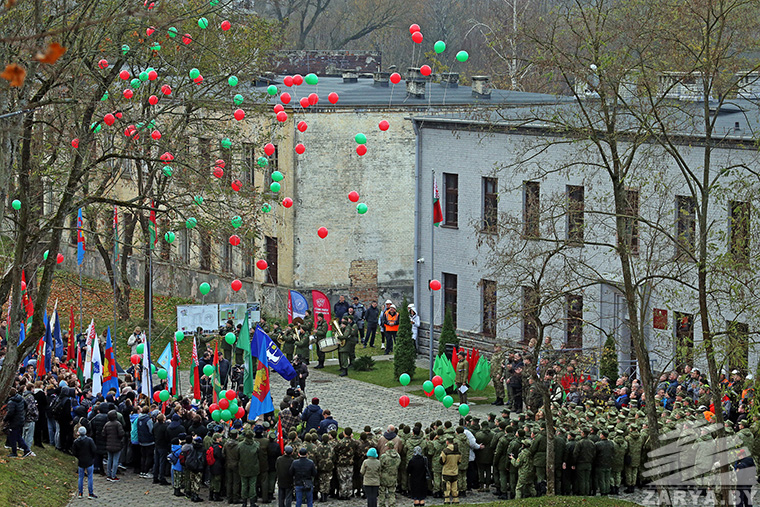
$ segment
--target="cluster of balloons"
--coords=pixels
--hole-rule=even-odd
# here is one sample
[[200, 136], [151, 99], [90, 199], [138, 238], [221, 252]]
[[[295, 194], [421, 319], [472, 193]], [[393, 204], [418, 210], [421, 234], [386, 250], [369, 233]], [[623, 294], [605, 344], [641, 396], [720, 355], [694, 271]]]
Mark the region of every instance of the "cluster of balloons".
[[[442, 386], [443, 380], [441, 376], [437, 375], [430, 380], [425, 381], [423, 384], [423, 391], [429, 397], [433, 395], [447, 408], [450, 408], [454, 402], [452, 396], [446, 394], [446, 389]], [[465, 416], [469, 413], [470, 410], [468, 404], [461, 404], [458, 409], [460, 415]]]
[[[222, 391], [223, 396], [217, 402], [210, 405], [209, 409], [212, 419], [217, 422], [222, 421], [226, 422], [235, 419], [242, 419], [245, 415], [245, 408], [238, 406], [237, 393], [233, 390]], [[213, 374], [213, 366], [207, 364], [204, 368], [204, 374], [209, 375]], [[206, 371], [210, 368], [210, 372]]]

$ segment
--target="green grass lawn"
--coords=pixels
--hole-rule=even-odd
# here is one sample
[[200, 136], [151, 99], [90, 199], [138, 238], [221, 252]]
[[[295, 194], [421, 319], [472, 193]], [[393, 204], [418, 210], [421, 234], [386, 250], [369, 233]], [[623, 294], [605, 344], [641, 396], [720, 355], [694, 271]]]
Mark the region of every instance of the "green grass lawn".
[[[638, 507], [638, 504], [612, 498], [600, 497], [566, 497], [562, 496], [552, 497], [543, 496], [545, 497], [505, 501], [500, 501], [488, 503], [474, 504], [461, 503], [459, 507], [510, 507], [514, 506], [527, 507]], [[442, 504], [427, 504], [431, 507], [438, 507]]]
[[[349, 377], [361, 381], [389, 388], [402, 386], [394, 374], [394, 368], [392, 359], [387, 361], [376, 361], [374, 369], [370, 371], [356, 371], [349, 368]], [[414, 378], [409, 385], [417, 385], [421, 387], [422, 383], [427, 379], [428, 374], [427, 370], [420, 368], [416, 368]], [[339, 365], [331, 365], [325, 367], [322, 371], [338, 375], [340, 371]], [[357, 357], [359, 350], [357, 348]]]
[[54, 450], [50, 445], [44, 449], [33, 448], [37, 456], [22, 459], [4, 457], [0, 459], [0, 505], [6, 506], [51, 507], [61, 507], [66, 505], [75, 491], [77, 480], [75, 458]]

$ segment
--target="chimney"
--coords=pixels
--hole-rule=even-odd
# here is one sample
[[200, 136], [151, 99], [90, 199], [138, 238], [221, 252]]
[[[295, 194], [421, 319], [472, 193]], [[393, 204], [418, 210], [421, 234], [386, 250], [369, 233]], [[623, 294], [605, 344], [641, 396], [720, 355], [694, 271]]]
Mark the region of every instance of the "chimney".
[[358, 79], [358, 73], [354, 71], [344, 71], [342, 75], [343, 77], [343, 82], [344, 84], [349, 83], [357, 83]]
[[413, 68], [409, 67], [406, 82], [407, 97], [410, 97], [424, 99], [425, 97], [426, 79], [422, 75], [419, 68]]
[[480, 76], [472, 76], [471, 80], [472, 82], [472, 96], [476, 98], [483, 99], [490, 99], [491, 95], [490, 82], [490, 76], [482, 75]]
[[457, 88], [459, 79], [459, 73], [453, 72], [441, 73], [441, 85], [446, 88]]
[[375, 72], [373, 75], [373, 87], [389, 87], [390, 72]]

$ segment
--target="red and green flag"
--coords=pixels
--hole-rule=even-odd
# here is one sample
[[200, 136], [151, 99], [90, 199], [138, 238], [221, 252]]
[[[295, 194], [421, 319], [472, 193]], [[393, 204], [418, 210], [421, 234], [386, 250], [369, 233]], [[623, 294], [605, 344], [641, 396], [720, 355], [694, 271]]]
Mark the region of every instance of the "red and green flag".
[[193, 340], [192, 359], [192, 365], [191, 380], [193, 387], [193, 395], [194, 399], [199, 400], [201, 399], [200, 381], [200, 368], [198, 359], [196, 339], [194, 336]]
[[149, 220], [150, 244], [150, 248], [154, 249], [158, 242], [158, 230], [156, 216], [155, 203], [151, 200], [151, 208]]
[[433, 183], [433, 225], [437, 227], [443, 222], [443, 216], [440, 201], [439, 189], [438, 188], [437, 181], [434, 176]]
[[215, 345], [213, 360], [213, 367], [212, 384], [213, 400], [214, 404], [218, 402], [218, 398], [221, 387], [219, 369], [218, 341]]

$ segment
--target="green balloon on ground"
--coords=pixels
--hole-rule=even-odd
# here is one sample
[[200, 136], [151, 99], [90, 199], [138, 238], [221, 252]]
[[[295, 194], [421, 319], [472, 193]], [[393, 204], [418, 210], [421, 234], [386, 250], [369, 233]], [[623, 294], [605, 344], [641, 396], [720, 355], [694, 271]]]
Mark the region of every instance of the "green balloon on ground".
[[186, 228], [189, 229], [193, 229], [197, 224], [197, 220], [193, 217], [189, 217], [186, 221]]
[[172, 243], [175, 241], [176, 237], [175, 233], [171, 231], [165, 233], [164, 239], [169, 243], [171, 244]]
[[280, 191], [281, 190], [281, 186], [280, 183], [276, 182], [274, 182], [270, 184], [270, 189], [271, 191], [276, 193]]
[[271, 176], [272, 180], [276, 182], [282, 181], [284, 177], [284, 176], [281, 172], [277, 171], [274, 171]]
[[231, 148], [232, 144], [231, 140], [228, 138], [223, 138], [220, 143], [222, 148], [227, 149]]
[[177, 28], [173, 27], [170, 27], [167, 31], [169, 37], [174, 38], [178, 33], [178, 32]]
[[238, 82], [238, 78], [237, 77], [233, 75], [228, 78], [228, 82], [229, 86], [237, 86]]
[[130, 50], [131, 49], [129, 45], [125, 44], [123, 44], [121, 49], [123, 54], [126, 55]]
[[444, 41], [440, 40], [434, 44], [434, 51], [439, 54], [445, 51], [446, 47], [446, 45]]
[[359, 203], [357, 206], [357, 211], [359, 214], [363, 214], [367, 213], [368, 209], [368, 206], [364, 203]]
[[199, 28], [204, 29], [206, 29], [208, 26], [208, 19], [204, 17], [202, 17], [198, 19], [198, 24]]
[[220, 410], [214, 410], [211, 415], [212, 419], [217, 422], [221, 421], [222, 417], [222, 414]]
[[200, 283], [199, 290], [202, 295], [207, 295], [210, 291], [210, 285], [206, 282]]
[[449, 408], [453, 405], [454, 401], [453, 398], [449, 395], [446, 395], [442, 400], [443, 405], [447, 408]]
[[231, 345], [235, 343], [236, 339], [236, 337], [234, 333], [232, 332], [228, 332], [225, 336], [225, 341], [229, 344]]
[[140, 81], [144, 82], [149, 80], [149, 78], [148, 71], [142, 71], [138, 76]]
[[168, 371], [162, 368], [158, 370], [157, 374], [159, 379], [164, 380], [168, 378]]
[[208, 364], [203, 367], [203, 374], [207, 376], [209, 376], [213, 375], [214, 369], [214, 368], [212, 365]]
[[184, 338], [184, 332], [180, 330], [179, 330], [175, 332], [175, 339], [179, 342], [183, 340]]
[[458, 409], [460, 415], [462, 416], [466, 416], [470, 411], [469, 406], [466, 404], [461, 404]]
[[315, 73], [310, 73], [305, 76], [304, 80], [307, 84], [312, 85], [316, 85], [318, 82], [318, 77]]
[[269, 85], [267, 88], [267, 93], [271, 96], [273, 96], [277, 94], [278, 92], [278, 90], [276, 86], [274, 85]]
[[194, 203], [200, 206], [201, 205], [203, 204], [204, 200], [202, 196], [199, 195], [194, 197]]
[[365, 134], [361, 133], [357, 133], [355, 136], [355, 139], [356, 143], [361, 144], [366, 144], [367, 140], [367, 138]]
[[399, 381], [402, 386], [406, 386], [410, 383], [411, 379], [409, 375], [406, 373], [404, 373], [399, 377]]
[[456, 55], [456, 59], [460, 62], [465, 62], [469, 59], [469, 55], [467, 51], [461, 50], [463, 51], [459, 51]]
[[242, 217], [238, 216], [234, 216], [231, 220], [231, 225], [236, 229], [242, 226], [243, 221]]
[[159, 399], [163, 402], [167, 402], [170, 397], [170, 395], [168, 391], [166, 390], [162, 390], [159, 394]]
[[433, 392], [434, 388], [434, 384], [429, 380], [428, 380], [423, 383], [423, 390], [425, 393], [429, 393]]
[[134, 89], [138, 89], [140, 86], [141, 82], [139, 78], [133, 78], [130, 82], [131, 87]]
[[21, 206], [21, 201], [17, 199], [13, 200], [12, 203], [11, 202], [13, 209], [17, 211], [20, 210]]
[[271, 205], [267, 203], [263, 204], [265, 205], [262, 205], [262, 211], [265, 213], [269, 213], [272, 209]]
[[265, 167], [267, 166], [269, 162], [267, 157], [262, 157], [264, 156], [257, 158], [257, 165], [260, 167]]
[[445, 388], [441, 385], [439, 385], [435, 387], [434, 392], [437, 399], [441, 400], [445, 395]]
[[136, 348], [136, 353], [140, 355], [142, 355], [144, 352], [144, 344], [140, 343], [142, 344], [138, 344]]
[[236, 94], [233, 99], [234, 104], [237, 105], [242, 105], [244, 101], [244, 99], [243, 95], [239, 94]]
[[173, 173], [173, 170], [171, 166], [164, 166], [162, 169], [163, 174], [167, 177], [171, 177]]
[[195, 68], [192, 68], [189, 72], [189, 76], [191, 79], [195, 79], [200, 76], [200, 72], [199, 69]]

